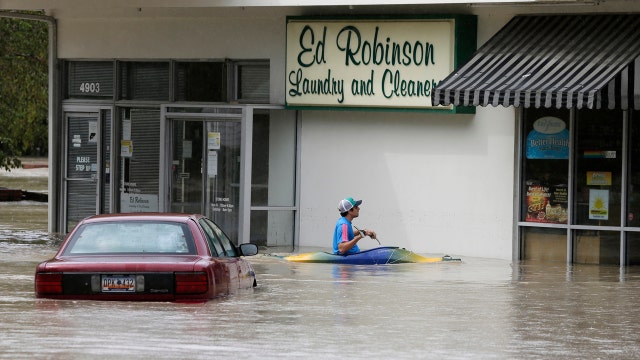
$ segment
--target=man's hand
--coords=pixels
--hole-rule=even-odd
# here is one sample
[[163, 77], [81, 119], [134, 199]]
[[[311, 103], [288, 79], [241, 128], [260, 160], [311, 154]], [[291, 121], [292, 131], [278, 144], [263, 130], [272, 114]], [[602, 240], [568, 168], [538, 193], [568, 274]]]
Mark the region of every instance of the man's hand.
[[366, 235], [372, 237], [370, 238], [376, 239], [377, 237], [377, 233], [376, 235], [375, 231], [371, 230], [366, 230], [364, 231]]

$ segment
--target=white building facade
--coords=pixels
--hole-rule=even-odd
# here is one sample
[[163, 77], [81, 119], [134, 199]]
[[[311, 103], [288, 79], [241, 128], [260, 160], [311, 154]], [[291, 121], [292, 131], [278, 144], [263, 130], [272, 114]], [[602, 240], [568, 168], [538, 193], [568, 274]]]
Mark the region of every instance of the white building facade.
[[[424, 96], [416, 103], [384, 100], [380, 70], [367, 67], [352, 74], [342, 59], [327, 52], [341, 43], [330, 31], [350, 26], [361, 29], [364, 39], [372, 39], [363, 26], [398, 26], [370, 46], [410, 43], [410, 54], [422, 53], [408, 62], [424, 64], [428, 55], [413, 33], [401, 27], [407, 22], [444, 24], [449, 33], [425, 29], [424, 44], [436, 44], [436, 50], [447, 48], [446, 71], [422, 76], [439, 82], [460, 68], [474, 52], [456, 43], [486, 44], [517, 15], [589, 14], [598, 16], [623, 12], [640, 14], [640, 6], [633, 1], [580, 1], [484, 2], [421, 1], [393, 5], [374, 1], [333, 4], [280, 4], [249, 1], [238, 3], [190, 0], [182, 1], [60, 1], [0, 1], [0, 9], [44, 9], [53, 33], [50, 126], [50, 230], [66, 232], [81, 218], [97, 213], [155, 211], [199, 212], [207, 214], [237, 241], [281, 248], [329, 248], [341, 198], [350, 197], [364, 200], [355, 226], [375, 229], [382, 245], [406, 247], [416, 252], [507, 259], [632, 265], [640, 248], [640, 237], [636, 239], [633, 184], [635, 180], [633, 106], [600, 109], [568, 103], [549, 107], [509, 102], [446, 105], [432, 104], [433, 89], [420, 88]], [[316, 32], [309, 53], [320, 69], [308, 78], [317, 79], [330, 68], [329, 82], [347, 79], [343, 94], [359, 93], [359, 98], [336, 103], [337, 93], [292, 97], [292, 58], [305, 24], [330, 29], [322, 50], [318, 48], [322, 32]], [[526, 138], [544, 117], [569, 132], [564, 144], [546, 157], [528, 156]], [[460, 18], [478, 25], [452, 31]], [[539, 182], [547, 171], [557, 175], [551, 185]], [[552, 210], [531, 212], [539, 199]], [[372, 239], [360, 242], [362, 248], [378, 246]], [[393, 73], [404, 64], [386, 63]], [[587, 174], [604, 180], [583, 182]], [[303, 24], [297, 27], [288, 26], [293, 20]], [[583, 205], [589, 215], [580, 215]]]

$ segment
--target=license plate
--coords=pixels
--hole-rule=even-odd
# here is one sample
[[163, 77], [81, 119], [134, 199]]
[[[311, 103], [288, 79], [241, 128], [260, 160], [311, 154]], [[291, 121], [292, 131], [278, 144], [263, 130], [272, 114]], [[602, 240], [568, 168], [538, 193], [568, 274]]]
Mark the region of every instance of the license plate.
[[136, 285], [136, 281], [135, 276], [123, 275], [103, 275], [101, 281], [101, 286], [102, 292], [135, 292]]

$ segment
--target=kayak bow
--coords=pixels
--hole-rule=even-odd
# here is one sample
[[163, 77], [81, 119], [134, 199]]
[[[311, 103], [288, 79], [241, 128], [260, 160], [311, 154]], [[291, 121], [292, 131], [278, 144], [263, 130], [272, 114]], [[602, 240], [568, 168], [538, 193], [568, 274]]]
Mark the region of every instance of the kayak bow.
[[326, 252], [316, 252], [304, 253], [296, 255], [285, 256], [284, 259], [289, 261], [296, 262], [331, 263], [368, 265], [383, 264], [410, 263], [433, 263], [451, 261], [462, 261], [458, 258], [453, 258], [447, 255], [442, 257], [425, 257], [399, 247], [378, 247], [373, 249], [367, 250], [352, 254], [346, 255], [335, 254]]

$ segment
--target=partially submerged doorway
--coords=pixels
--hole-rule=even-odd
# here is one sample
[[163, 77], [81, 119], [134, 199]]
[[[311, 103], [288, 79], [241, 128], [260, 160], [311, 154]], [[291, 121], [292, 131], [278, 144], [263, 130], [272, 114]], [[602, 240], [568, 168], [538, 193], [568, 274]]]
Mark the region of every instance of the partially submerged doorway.
[[298, 220], [297, 202], [298, 134], [296, 112], [284, 110], [281, 106], [259, 105], [164, 105], [161, 111], [161, 157], [160, 210], [176, 212], [195, 212], [204, 214], [220, 225], [230, 238], [238, 243], [251, 242], [261, 246], [275, 246], [292, 249], [297, 238]]
[[238, 117], [230, 117], [220, 118], [194, 118], [176, 119], [172, 121], [171, 130], [172, 147], [170, 187], [170, 211], [185, 213], [202, 213], [216, 222], [233, 239], [238, 237], [240, 193], [241, 123]]

